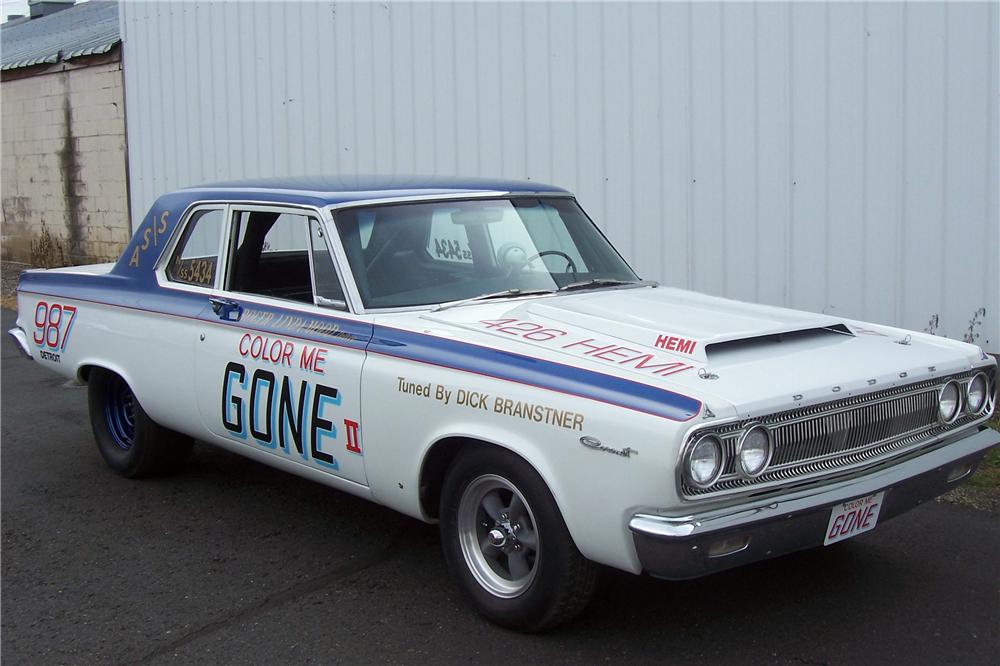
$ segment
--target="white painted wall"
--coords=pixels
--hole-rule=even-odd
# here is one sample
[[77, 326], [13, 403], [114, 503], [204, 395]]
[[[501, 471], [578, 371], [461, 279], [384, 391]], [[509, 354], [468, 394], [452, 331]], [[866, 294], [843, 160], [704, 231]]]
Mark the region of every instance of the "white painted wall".
[[137, 221], [158, 193], [182, 185], [229, 178], [326, 172], [470, 174], [528, 178], [571, 188], [643, 276], [715, 294], [838, 314], [963, 338], [977, 309], [987, 312], [973, 332], [984, 347], [1000, 352], [1000, 223], [998, 217], [998, 3], [596, 4], [556, 3], [125, 3], [122, 10], [133, 215]]

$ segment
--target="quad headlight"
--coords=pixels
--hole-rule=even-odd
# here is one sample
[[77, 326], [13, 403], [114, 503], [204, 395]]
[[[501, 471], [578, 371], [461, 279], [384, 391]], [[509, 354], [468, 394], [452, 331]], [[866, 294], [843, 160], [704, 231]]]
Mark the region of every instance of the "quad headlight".
[[706, 488], [714, 484], [721, 474], [724, 466], [724, 450], [721, 440], [713, 435], [704, 435], [696, 441], [694, 445], [690, 448], [686, 457], [685, 470], [688, 481], [693, 485], [699, 488]]
[[961, 405], [961, 395], [958, 383], [954, 380], [950, 380], [940, 389], [938, 397], [939, 418], [943, 423], [952, 423], [958, 415]]
[[986, 407], [989, 391], [989, 383], [985, 373], [978, 373], [968, 383], [966, 389], [966, 407], [970, 414], [977, 415]]
[[771, 459], [773, 451], [772, 439], [768, 430], [765, 426], [757, 424], [744, 431], [737, 444], [736, 455], [741, 475], [746, 478], [753, 478], [759, 476], [767, 467]]

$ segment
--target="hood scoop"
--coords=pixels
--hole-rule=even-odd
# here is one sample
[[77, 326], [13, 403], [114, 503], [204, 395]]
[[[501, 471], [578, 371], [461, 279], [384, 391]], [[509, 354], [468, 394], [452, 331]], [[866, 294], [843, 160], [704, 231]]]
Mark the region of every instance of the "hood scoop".
[[[587, 357], [624, 371], [632, 364], [621, 362], [648, 356], [647, 364], [675, 363], [687, 367], [707, 366], [708, 370], [842, 344], [856, 339], [842, 320], [826, 315], [792, 311], [770, 306], [755, 305], [661, 287], [608, 290], [524, 300], [491, 302], [422, 315], [427, 321], [479, 331], [505, 340], [538, 347], [579, 358]], [[543, 327], [545, 332], [532, 332]]]
[[841, 323], [827, 326], [789, 331], [710, 343], [705, 346], [705, 352], [710, 368], [736, 364], [749, 360], [758, 361], [763, 359], [789, 355], [806, 349], [811, 350], [843, 343], [854, 337], [853, 332], [845, 325]]

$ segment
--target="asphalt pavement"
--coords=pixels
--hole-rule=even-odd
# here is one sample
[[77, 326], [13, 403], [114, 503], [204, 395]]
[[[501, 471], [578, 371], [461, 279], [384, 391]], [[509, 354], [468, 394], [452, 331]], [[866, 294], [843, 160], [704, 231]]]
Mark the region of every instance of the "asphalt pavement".
[[[3, 664], [175, 663], [469, 663], [506, 664], [566, 663], [859, 664], [997, 664], [1000, 659], [1000, 514], [932, 502], [849, 542], [679, 584], [605, 570], [594, 602], [574, 624], [544, 635], [521, 635], [487, 624], [465, 605], [444, 566], [435, 527], [200, 443], [185, 471], [168, 478], [135, 482], [120, 478], [104, 466], [95, 447], [86, 414], [86, 391], [21, 358], [7, 336], [2, 336], [0, 472], [2, 511], [2, 656]], [[2, 311], [3, 330], [14, 324], [11, 312]]]

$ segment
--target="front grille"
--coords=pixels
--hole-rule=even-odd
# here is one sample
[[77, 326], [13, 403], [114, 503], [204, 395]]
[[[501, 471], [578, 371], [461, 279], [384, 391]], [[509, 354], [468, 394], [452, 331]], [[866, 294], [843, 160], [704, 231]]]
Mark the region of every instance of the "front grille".
[[[698, 428], [690, 437], [689, 441], [708, 433], [721, 437], [726, 455], [726, 464], [718, 481], [708, 489], [695, 488], [682, 480], [681, 487], [685, 497], [694, 498], [749, 491], [822, 475], [916, 448], [945, 433], [984, 419], [964, 412], [951, 424], [942, 424], [938, 418], [937, 392], [950, 378], [959, 381], [962, 391], [975, 372], [967, 372], [945, 378], [930, 380], [804, 408], [778, 413], [757, 419], [733, 422], [717, 427]], [[736, 448], [741, 431], [750, 423], [764, 423], [770, 430], [774, 444], [773, 459], [765, 472], [755, 479], [743, 479], [737, 472]]]

